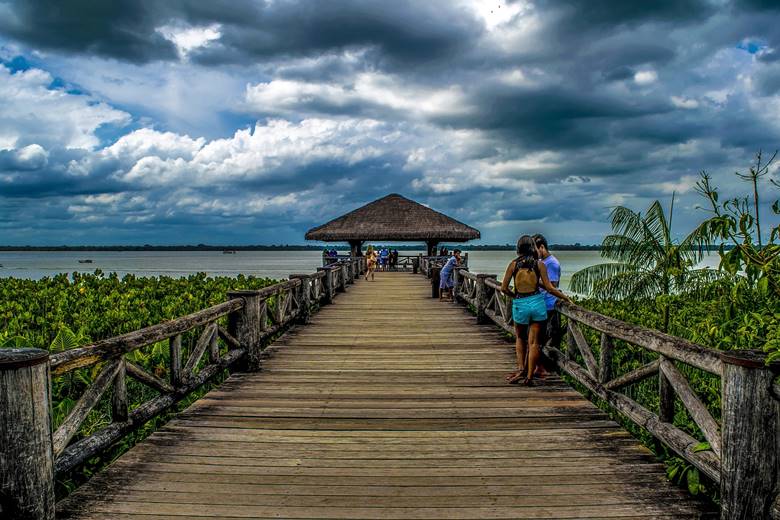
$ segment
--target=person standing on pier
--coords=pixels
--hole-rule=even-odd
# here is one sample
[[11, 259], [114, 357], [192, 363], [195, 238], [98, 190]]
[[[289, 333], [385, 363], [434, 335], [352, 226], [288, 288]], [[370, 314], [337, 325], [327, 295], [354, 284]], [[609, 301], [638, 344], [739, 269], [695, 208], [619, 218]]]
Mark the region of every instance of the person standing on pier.
[[455, 249], [452, 256], [448, 260], [442, 268], [440, 272], [440, 288], [439, 295], [440, 301], [444, 300], [445, 291], [448, 295], [448, 299], [452, 302], [452, 292], [454, 285], [454, 269], [460, 265], [460, 256], [461, 252], [459, 249]]
[[[547, 312], [545, 300], [540, 288], [568, 302], [569, 298], [553, 285], [549, 280], [546, 266], [541, 259], [534, 240], [530, 235], [524, 235], [518, 240], [516, 250], [517, 258], [508, 264], [502, 283], [502, 292], [512, 297], [512, 311], [516, 340], [517, 371], [510, 374], [507, 380], [510, 384], [521, 382], [527, 386], [533, 386], [533, 378], [541, 353], [539, 341], [542, 324], [546, 322]], [[514, 288], [510, 291], [510, 283]]]
[[[542, 326], [541, 335], [539, 342], [542, 345], [548, 344], [556, 348], [560, 346], [562, 336], [562, 332], [560, 322], [560, 315], [555, 307], [558, 298], [541, 288], [540, 290], [544, 296], [547, 310], [547, 318], [546, 323]], [[546, 266], [549, 280], [556, 288], [560, 287], [561, 267], [559, 260], [550, 252], [547, 239], [541, 234], [537, 234], [533, 237], [538, 250], [540, 258]], [[545, 370], [543, 364], [539, 364], [538, 375], [545, 375]]]
[[365, 280], [368, 281], [369, 274], [371, 276], [371, 280], [374, 281], [374, 274], [376, 269], [377, 263], [377, 256], [373, 246], [369, 245], [366, 252], [366, 263], [367, 269], [365, 275]]

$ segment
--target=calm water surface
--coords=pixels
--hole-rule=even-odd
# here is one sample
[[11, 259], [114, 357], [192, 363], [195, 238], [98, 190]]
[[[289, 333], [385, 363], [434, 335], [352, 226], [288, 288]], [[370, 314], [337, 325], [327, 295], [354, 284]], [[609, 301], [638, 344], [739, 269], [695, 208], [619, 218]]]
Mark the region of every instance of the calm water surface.
[[[313, 273], [321, 264], [321, 253], [317, 251], [238, 251], [235, 255], [223, 254], [219, 251], [195, 252], [81, 252], [0, 252], [0, 277], [12, 277], [37, 279], [62, 273], [82, 272], [89, 273], [99, 269], [105, 273], [116, 272], [120, 275], [131, 274], [138, 276], [165, 276], [178, 277], [203, 272], [211, 276], [235, 276], [241, 274], [280, 279], [286, 279], [290, 273]], [[514, 257], [513, 251], [471, 251], [469, 255], [470, 271], [475, 272], [502, 275], [507, 265]], [[603, 262], [598, 251], [559, 251], [554, 253], [561, 263], [563, 268], [562, 287], [566, 289], [572, 273], [585, 267]], [[718, 255], [710, 255], [703, 264], [717, 267]], [[92, 264], [78, 264], [80, 259], [92, 259]], [[401, 251], [400, 255], [416, 255], [416, 252]]]

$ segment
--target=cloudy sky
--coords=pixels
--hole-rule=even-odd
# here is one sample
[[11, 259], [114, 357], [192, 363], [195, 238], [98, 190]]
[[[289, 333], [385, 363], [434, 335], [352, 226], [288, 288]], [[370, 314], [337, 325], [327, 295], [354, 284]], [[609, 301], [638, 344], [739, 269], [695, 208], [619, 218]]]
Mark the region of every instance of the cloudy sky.
[[681, 195], [674, 220], [680, 234], [704, 215], [692, 187], [700, 170], [708, 170], [727, 193], [747, 188], [734, 180], [733, 171], [746, 168], [756, 151], [780, 148], [780, 3], [775, 0], [666, 0], [638, 2], [600, 0], [534, 1], [432, 0], [424, 1], [154, 0], [95, 2], [88, 0], [0, 0], [0, 244], [58, 244], [303, 243], [304, 230], [395, 191], [480, 228], [485, 243], [511, 242], [522, 232], [544, 231], [553, 242], [598, 243], [605, 230], [609, 208], [619, 204], [640, 210], [657, 198], [669, 202], [673, 190]]

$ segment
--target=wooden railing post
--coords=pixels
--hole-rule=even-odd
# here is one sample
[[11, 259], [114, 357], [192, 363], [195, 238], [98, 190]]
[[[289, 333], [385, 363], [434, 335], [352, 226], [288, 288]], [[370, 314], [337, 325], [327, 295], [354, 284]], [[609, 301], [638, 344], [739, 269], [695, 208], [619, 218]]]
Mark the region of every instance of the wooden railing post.
[[355, 261], [351, 258], [344, 263], [344, 270], [346, 282], [351, 285], [355, 282]]
[[485, 283], [485, 279], [488, 278], [497, 279], [497, 275], [481, 274], [476, 274], [476, 308], [477, 324], [486, 324], [492, 322], [486, 312], [487, 306], [489, 299], [489, 293], [488, 288]]
[[[659, 379], [659, 417], [663, 422], [670, 423], [674, 423], [675, 407], [674, 409], [675, 397], [674, 389], [668, 379], [662, 371], [659, 371], [658, 377]], [[660, 356], [661, 360], [668, 359], [664, 356]]]
[[333, 302], [334, 287], [333, 286], [333, 270], [327, 266], [323, 268], [318, 268], [317, 271], [324, 271], [325, 275], [322, 279], [322, 286], [323, 290], [322, 301], [323, 304], [329, 304]]
[[341, 292], [347, 292], [347, 264], [339, 264], [336, 273], [338, 281], [336, 285], [336, 291]]
[[431, 297], [435, 298], [439, 297], [440, 293], [439, 288], [440, 282], [440, 278], [441, 266], [430, 267], [430, 271], [431, 275], [430, 277], [431, 283]]
[[289, 279], [298, 279], [302, 282], [299, 288], [300, 292], [300, 308], [297, 322], [304, 325], [310, 320], [312, 304], [311, 299], [311, 288], [312, 280], [310, 275], [300, 274], [289, 275]]
[[720, 355], [723, 362], [722, 385], [722, 420], [721, 503], [721, 519], [759, 519], [769, 518], [771, 509], [777, 496], [780, 473], [780, 404], [772, 395], [773, 372], [764, 365], [764, 357], [759, 353], [743, 351], [729, 351]]
[[261, 364], [261, 352], [262, 346], [260, 341], [265, 324], [265, 312], [264, 298], [259, 295], [259, 291], [251, 290], [243, 290], [241, 291], [230, 291], [227, 295], [228, 299], [240, 298], [244, 299], [244, 306], [239, 310], [228, 315], [228, 332], [239, 341], [242, 347], [246, 349], [245, 363], [243, 368], [247, 371], [258, 371]]
[[453, 280], [452, 297], [453, 303], [457, 302], [457, 299], [461, 282], [461, 278], [460, 271], [468, 269], [461, 267], [456, 267], [453, 271]]
[[49, 367], [49, 355], [47, 351], [36, 349], [0, 349], [0, 517], [9, 519], [50, 520], [55, 519], [55, 508], [52, 435], [50, 420]]

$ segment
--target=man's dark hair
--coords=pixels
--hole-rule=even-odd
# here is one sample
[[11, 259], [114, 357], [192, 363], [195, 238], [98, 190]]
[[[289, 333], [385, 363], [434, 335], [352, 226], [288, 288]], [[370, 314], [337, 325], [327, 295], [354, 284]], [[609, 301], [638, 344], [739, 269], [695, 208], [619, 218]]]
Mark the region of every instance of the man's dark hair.
[[453, 254], [457, 253], [461, 253], [462, 251], [459, 249], [454, 249]]
[[549, 250], [547, 239], [541, 234], [535, 234], [533, 238], [535, 243], [537, 247], [544, 246], [546, 250], [547, 249]]

